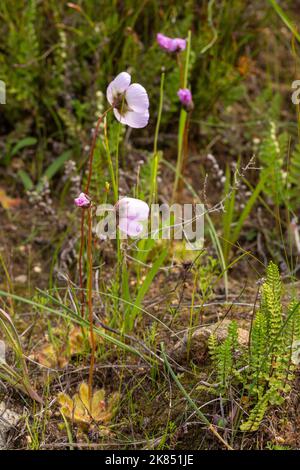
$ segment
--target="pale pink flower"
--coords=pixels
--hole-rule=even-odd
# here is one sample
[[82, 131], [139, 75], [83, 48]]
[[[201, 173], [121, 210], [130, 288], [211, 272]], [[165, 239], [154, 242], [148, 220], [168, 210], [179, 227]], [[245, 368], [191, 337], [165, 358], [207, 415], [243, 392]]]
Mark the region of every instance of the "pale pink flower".
[[107, 99], [113, 108], [114, 115], [119, 122], [133, 128], [143, 128], [148, 124], [149, 118], [149, 101], [147, 93], [144, 87], [137, 83], [131, 84], [131, 76], [126, 72], [121, 72], [109, 85], [107, 89]]
[[181, 103], [185, 109], [189, 111], [193, 109], [193, 105], [192, 94], [190, 90], [186, 88], [184, 89], [179, 89], [179, 92], [178, 90], [177, 94]]
[[91, 203], [91, 201], [89, 197], [84, 193], [80, 193], [78, 197], [74, 199], [74, 202], [77, 207], [86, 208], [90, 207]]
[[119, 215], [119, 227], [120, 231], [132, 237], [138, 236], [143, 232], [144, 228], [144, 222], [148, 219], [149, 215], [149, 207], [147, 203], [141, 200], [133, 198], [128, 197], [124, 197], [118, 201], [116, 205], [116, 209]]
[[160, 33], [158, 33], [156, 38], [157, 40], [158, 45], [164, 50], [168, 52], [178, 52], [182, 51], [186, 49], [186, 40], [181, 38], [171, 38], [164, 35]]

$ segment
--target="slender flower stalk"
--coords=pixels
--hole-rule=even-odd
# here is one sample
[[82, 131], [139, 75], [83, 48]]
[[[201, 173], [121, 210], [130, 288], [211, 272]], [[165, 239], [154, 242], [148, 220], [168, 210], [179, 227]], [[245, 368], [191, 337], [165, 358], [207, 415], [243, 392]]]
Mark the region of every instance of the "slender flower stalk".
[[[93, 161], [96, 144], [100, 126], [104, 118], [112, 108], [110, 107], [98, 118], [93, 136], [92, 142], [89, 155], [89, 164], [87, 184], [86, 183], [85, 193], [81, 193], [79, 197], [75, 199], [75, 204], [83, 209], [85, 209], [91, 205], [84, 205], [84, 199], [89, 199], [89, 190], [91, 181], [92, 173]], [[84, 316], [85, 304], [83, 282], [83, 263], [82, 263], [84, 247], [84, 232], [85, 214], [85, 210], [82, 210], [81, 217], [81, 237], [80, 241], [79, 262], [79, 284], [81, 295], [81, 314], [83, 318]]]
[[95, 341], [93, 325], [93, 310], [92, 291], [93, 279], [92, 262], [93, 264], [92, 255], [92, 206], [88, 210], [88, 230], [87, 253], [89, 270], [88, 277], [87, 293], [87, 297], [89, 316], [90, 333], [91, 351], [91, 357], [89, 373], [89, 379], [88, 384], [89, 396], [90, 404], [92, 399], [93, 393], [93, 378], [95, 359], [95, 352], [96, 348]]
[[[115, 116], [119, 122], [134, 128], [140, 128], [144, 127], [148, 124], [149, 116], [149, 100], [146, 90], [139, 84], [130, 84], [131, 80], [131, 76], [126, 72], [121, 72], [109, 85], [107, 89], [107, 98], [111, 106], [98, 118], [94, 132], [91, 145], [88, 162], [88, 174], [85, 192], [80, 194], [74, 201], [76, 206], [82, 208], [81, 221], [81, 237], [79, 257], [79, 279], [81, 295], [81, 314], [84, 316], [85, 307], [83, 287], [83, 270], [82, 261], [84, 249], [85, 237], [84, 229], [85, 225], [85, 209], [88, 213], [87, 257], [88, 261], [87, 294], [88, 315], [90, 328], [91, 356], [88, 387], [89, 391], [89, 399], [92, 400], [93, 388], [93, 378], [95, 359], [95, 342], [93, 326], [93, 300], [92, 296], [93, 280], [93, 270], [92, 247], [93, 240], [92, 233], [92, 222], [93, 208], [89, 193], [92, 176], [93, 162], [97, 139], [102, 121], [109, 111], [113, 110]], [[105, 145], [107, 150], [110, 170], [115, 198], [118, 199], [118, 152], [117, 150], [115, 175], [113, 169], [113, 164], [110, 155], [106, 127], [104, 131]], [[136, 234], [140, 227], [139, 221], [123, 219], [123, 223], [126, 230], [130, 231], [134, 229]], [[118, 264], [120, 264], [121, 257], [120, 252], [120, 241], [118, 237], [117, 243], [118, 249]]]
[[164, 91], [164, 83], [165, 75], [163, 72], [161, 76], [160, 93], [160, 99], [159, 104], [157, 121], [155, 131], [154, 144], [152, 161], [151, 168], [151, 181], [150, 190], [149, 203], [156, 202], [157, 196], [157, 178], [159, 163], [158, 141], [162, 112], [163, 107]]
[[85, 211], [82, 211], [81, 216], [81, 222], [80, 241], [79, 262], [79, 283], [80, 287], [81, 307], [81, 314], [82, 318], [84, 318], [85, 302], [85, 298], [83, 286], [83, 277], [82, 260], [83, 256], [84, 244], [85, 239], [84, 234], [85, 213]]
[[82, 262], [84, 247], [85, 235], [84, 237], [85, 216], [86, 208], [88, 211], [88, 238], [87, 242], [88, 256], [88, 265], [89, 271], [87, 283], [87, 300], [89, 316], [91, 349], [91, 358], [89, 376], [89, 399], [92, 400], [93, 382], [93, 377], [95, 358], [95, 343], [93, 325], [93, 315], [92, 292], [93, 279], [92, 262], [92, 205], [89, 196], [89, 192], [92, 175], [93, 161], [96, 144], [100, 126], [103, 119], [112, 108], [108, 108], [98, 119], [94, 133], [90, 150], [88, 176], [85, 193], [81, 193], [79, 197], [75, 199], [75, 204], [83, 209], [81, 216], [81, 235], [79, 257], [79, 280], [81, 296], [81, 314], [84, 318], [85, 310], [85, 299], [83, 285], [83, 269]]
[[[92, 401], [93, 387], [93, 378], [95, 359], [95, 342], [93, 326], [93, 313], [92, 290], [93, 283], [92, 258], [92, 205], [88, 209], [88, 229], [87, 252], [89, 271], [87, 285], [87, 300], [89, 317], [91, 349], [91, 356], [88, 387], [89, 391], [89, 400]], [[93, 137], [89, 158], [89, 169], [87, 182], [85, 192], [88, 197], [92, 174], [93, 160], [99, 129], [103, 119], [112, 108], [108, 108], [102, 116], [100, 116], [97, 122]], [[84, 227], [84, 212], [81, 217], [83, 217], [82, 224]], [[82, 261], [80, 259], [80, 266], [82, 270]], [[82, 271], [80, 277], [82, 283]], [[84, 232], [82, 236], [84, 239]], [[82, 285], [81, 287], [83, 292]]]
[[108, 137], [107, 130], [107, 126], [105, 122], [104, 131], [104, 139], [106, 152], [109, 169], [112, 185], [112, 186], [115, 202], [118, 200], [118, 189], [112, 160], [110, 150]]
[[[131, 83], [131, 77], [129, 73], [125, 72], [120, 72], [108, 86], [106, 93], [107, 99], [113, 109], [113, 112], [117, 120], [122, 124], [127, 125], [132, 128], [143, 128], [148, 125], [149, 117], [149, 100], [147, 92], [143, 86], [137, 83]], [[117, 295], [118, 299], [121, 297], [120, 289], [122, 284], [121, 279], [121, 270], [123, 262], [122, 257], [120, 234], [117, 231], [117, 262], [116, 285], [118, 289]], [[119, 126], [117, 138], [117, 148], [115, 158], [115, 176], [114, 181], [115, 195], [115, 199], [118, 199], [119, 176], [119, 136], [120, 128]], [[119, 304], [117, 308], [119, 311]]]
[[[183, 108], [187, 113], [187, 117], [185, 123], [184, 133], [183, 138], [183, 147], [182, 152], [183, 154], [181, 168], [181, 174], [184, 175], [188, 159], [188, 138], [190, 123], [191, 113], [194, 107], [192, 96], [192, 94], [190, 90], [186, 88], [182, 89], [179, 89], [178, 93], [177, 93]], [[181, 192], [183, 188], [183, 180], [181, 177], [178, 183], [178, 191]]]
[[[189, 124], [188, 119], [188, 114], [184, 108], [182, 108], [180, 114], [178, 136], [178, 149], [176, 169], [175, 179], [173, 189], [173, 194], [172, 199], [174, 202], [177, 198], [177, 194], [179, 181], [181, 177], [183, 161], [184, 155], [183, 156], [184, 146], [185, 146], [187, 154], [187, 144], [188, 128]], [[184, 78], [181, 88], [185, 89], [187, 88], [188, 76], [189, 64], [191, 44], [191, 31], [189, 31], [188, 35], [186, 53], [185, 57]]]
[[180, 87], [183, 87], [184, 85], [184, 69], [182, 61], [181, 54], [179, 53], [177, 53], [177, 63], [179, 70], [179, 79]]
[[[188, 160], [189, 140], [189, 134], [190, 124], [191, 112], [189, 112], [186, 119], [184, 135], [183, 144], [183, 152], [182, 167], [181, 172], [184, 176], [186, 165], [187, 167]], [[179, 184], [180, 190], [181, 190], [183, 185], [183, 181], [181, 178]]]

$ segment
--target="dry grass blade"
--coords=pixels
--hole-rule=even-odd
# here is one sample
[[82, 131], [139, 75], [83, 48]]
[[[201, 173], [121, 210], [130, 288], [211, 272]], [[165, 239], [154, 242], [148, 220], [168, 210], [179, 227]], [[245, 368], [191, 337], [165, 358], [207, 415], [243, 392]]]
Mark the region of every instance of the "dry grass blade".
[[1, 368], [0, 376], [11, 384], [27, 394], [34, 400], [40, 403], [44, 403], [42, 399], [33, 388], [31, 385], [27, 367], [24, 353], [18, 333], [10, 316], [2, 309], [0, 309], [0, 329], [3, 333], [9, 346], [11, 347], [14, 352], [20, 371], [15, 370], [4, 361], [0, 359], [0, 370]]

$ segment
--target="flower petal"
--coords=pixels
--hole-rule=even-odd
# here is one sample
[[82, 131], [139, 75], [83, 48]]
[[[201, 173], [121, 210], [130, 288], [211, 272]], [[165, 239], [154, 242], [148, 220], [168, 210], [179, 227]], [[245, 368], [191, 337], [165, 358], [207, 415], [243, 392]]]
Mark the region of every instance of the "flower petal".
[[160, 33], [158, 33], [157, 36], [157, 42], [159, 46], [163, 49], [167, 51], [170, 51], [172, 47], [172, 39]]
[[90, 207], [91, 203], [91, 201], [89, 197], [84, 193], [82, 191], [78, 197], [74, 199], [75, 204], [78, 208], [79, 207], [85, 208]]
[[171, 52], [178, 52], [182, 51], [186, 49], [186, 40], [181, 38], [171, 38], [160, 33], [158, 33], [157, 36], [157, 42], [160, 47], [166, 51]]
[[176, 38], [172, 41], [174, 41], [173, 46], [175, 48], [174, 50], [178, 51], [182, 51], [186, 49], [186, 40], [181, 38]]
[[131, 81], [131, 77], [129, 73], [125, 72], [122, 72], [116, 76], [112, 83], [115, 90], [116, 89], [119, 93], [123, 93], [129, 86]]
[[145, 112], [141, 113], [128, 111], [123, 117], [122, 115], [120, 122], [127, 124], [129, 127], [134, 128], [143, 128], [147, 126], [149, 119], [149, 113], [147, 109]]
[[133, 83], [135, 84], [130, 85], [126, 91], [125, 94], [126, 101], [129, 107], [132, 111], [134, 111], [142, 113], [148, 110], [149, 106], [149, 100], [148, 95], [144, 87], [137, 83]]
[[115, 116], [117, 120], [123, 124], [127, 124], [125, 119], [123, 115], [122, 117], [121, 115], [117, 109], [115, 108], [113, 108], [113, 111]]
[[135, 198], [125, 197], [118, 201], [117, 206], [119, 213], [120, 218], [124, 218], [134, 220], [144, 220], [148, 219], [149, 213], [149, 207], [147, 203], [141, 200]]
[[106, 94], [107, 99], [111, 106], [113, 102], [113, 82], [112, 82], [108, 85], [107, 89]]
[[121, 218], [119, 221], [119, 229], [124, 233], [132, 237], [139, 236], [143, 231], [143, 224], [135, 220], [133, 220], [125, 218]]
[[118, 94], [121, 94], [125, 92], [129, 86], [131, 81], [131, 77], [129, 73], [125, 72], [121, 72], [121, 73], [117, 75], [113, 81], [108, 85], [106, 94], [107, 96], [107, 100], [108, 100], [110, 104], [112, 104], [114, 96]]

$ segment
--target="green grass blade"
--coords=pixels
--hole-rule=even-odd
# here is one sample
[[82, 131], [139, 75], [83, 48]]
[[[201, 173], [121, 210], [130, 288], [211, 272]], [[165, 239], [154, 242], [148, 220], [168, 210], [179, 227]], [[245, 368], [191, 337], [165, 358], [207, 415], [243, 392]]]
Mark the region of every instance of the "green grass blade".
[[[71, 150], [67, 150], [54, 160], [49, 166], [46, 170], [43, 175], [43, 178], [48, 178], [46, 179], [50, 181], [57, 172], [61, 169], [64, 164], [70, 157], [72, 153]], [[42, 181], [37, 185], [37, 190], [41, 189], [42, 185], [43, 185]]]
[[268, 0], [276, 12], [277, 14], [288, 28], [300, 43], [300, 35], [297, 30], [296, 28], [290, 19], [287, 15], [282, 9], [276, 1], [277, 0]]
[[143, 300], [146, 294], [150, 287], [153, 280], [160, 268], [163, 264], [165, 259], [168, 254], [167, 248], [166, 250], [165, 248], [153, 264], [150, 270], [147, 275], [145, 280], [140, 288], [137, 296], [132, 310], [129, 314], [129, 327], [132, 328], [136, 316]]
[[12, 148], [11, 153], [11, 157], [15, 156], [19, 151], [26, 147], [36, 145], [37, 141], [38, 140], [34, 137], [27, 137], [23, 139], [22, 139]]
[[18, 171], [18, 175], [26, 191], [32, 190], [34, 186], [33, 182], [27, 172], [21, 169], [21, 170]]
[[[89, 322], [74, 312], [70, 316], [70, 312], [64, 313], [58, 310], [28, 299], [0, 290], [0, 297], [13, 298], [13, 299], [30, 305], [42, 311], [43, 310], [54, 315], [59, 316], [65, 319], [71, 320], [77, 324], [83, 327], [89, 328]], [[103, 330], [95, 326], [94, 325], [94, 330], [99, 336], [118, 347], [132, 354], [137, 355], [147, 362], [153, 361], [153, 359], [142, 354], [138, 350], [107, 334], [103, 332]], [[62, 309], [64, 307], [62, 303], [61, 305]]]
[[242, 229], [245, 221], [249, 215], [259, 195], [263, 189], [264, 187], [266, 178], [268, 175], [264, 174], [266, 175], [263, 175], [258, 183], [255, 188], [251, 196], [247, 202], [241, 214], [233, 232], [231, 238], [231, 243], [234, 244], [237, 240]]

